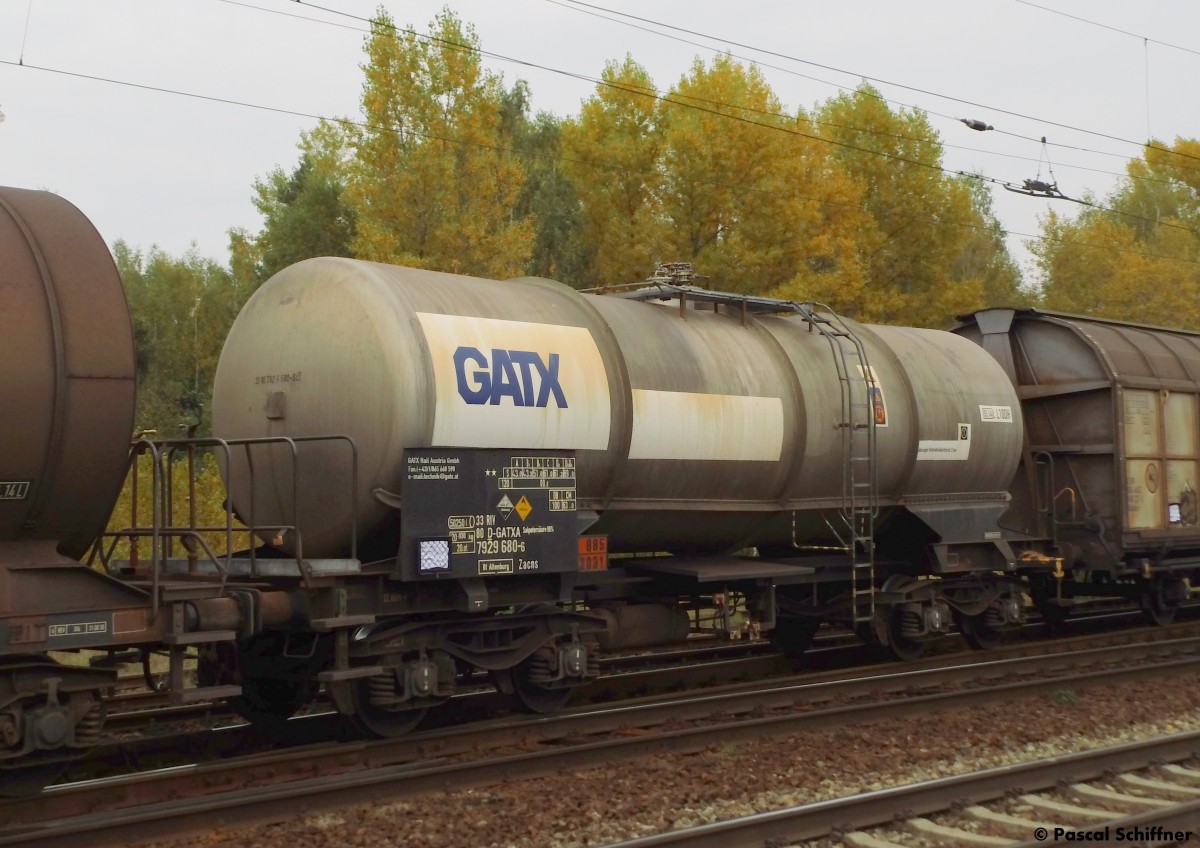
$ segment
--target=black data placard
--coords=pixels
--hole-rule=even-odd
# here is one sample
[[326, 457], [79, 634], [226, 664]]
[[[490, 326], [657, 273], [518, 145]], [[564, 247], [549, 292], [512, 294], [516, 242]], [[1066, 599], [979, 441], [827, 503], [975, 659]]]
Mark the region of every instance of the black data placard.
[[434, 448], [406, 451], [402, 495], [401, 575], [406, 579], [491, 577], [577, 570], [576, 467], [574, 451]]

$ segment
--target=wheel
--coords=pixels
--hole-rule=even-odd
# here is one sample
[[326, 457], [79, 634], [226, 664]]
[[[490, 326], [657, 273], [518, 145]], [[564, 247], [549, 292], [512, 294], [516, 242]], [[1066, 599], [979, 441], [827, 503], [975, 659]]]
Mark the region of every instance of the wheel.
[[1146, 584], [1143, 590], [1140, 601], [1141, 610], [1145, 619], [1149, 624], [1157, 626], [1166, 626], [1172, 624], [1176, 617], [1178, 607], [1167, 603], [1164, 597], [1164, 587], [1156, 583]]
[[0, 671], [0, 697], [3, 701], [0, 713], [0, 798], [21, 798], [36, 794], [59, 778], [71, 764], [81, 760], [99, 743], [106, 716], [103, 689], [115, 683], [116, 677], [111, 672], [64, 665], [46, 655], [12, 655], [5, 658]]
[[821, 624], [818, 619], [792, 616], [779, 617], [770, 637], [772, 643], [777, 650], [793, 662], [800, 660], [811, 644]]
[[921, 658], [925, 651], [925, 641], [905, 636], [903, 632], [905, 619], [919, 614], [906, 610], [900, 605], [889, 609], [886, 614], [888, 621], [888, 640], [887, 651], [895, 658], [901, 661], [912, 661]]
[[385, 701], [396, 693], [396, 681], [394, 672], [389, 670], [381, 674], [349, 681], [338, 685], [350, 687], [350, 699], [355, 712], [344, 715], [351, 726], [363, 735], [381, 738], [392, 738], [404, 735], [414, 729], [425, 717], [429, 707], [405, 708], [390, 708]]
[[997, 647], [1003, 641], [1003, 631], [989, 624], [986, 619], [987, 615], [986, 611], [980, 615], [968, 615], [955, 611], [954, 616], [955, 622], [962, 636], [969, 646], [977, 650], [985, 650]]
[[[564, 706], [570, 697], [573, 687], [569, 685], [563, 686], [548, 686], [538, 682], [538, 677], [545, 678], [554, 665], [554, 646], [544, 646], [514, 667], [498, 673], [498, 675], [506, 675], [511, 683], [512, 696], [518, 709], [524, 712], [539, 714], [548, 714], [556, 712]], [[499, 686], [505, 692], [507, 687]]]
[[317, 684], [306, 661], [298, 661], [284, 656], [285, 636], [275, 633], [266, 633], [255, 637], [248, 642], [238, 644], [218, 643], [202, 656], [198, 669], [198, 679], [201, 686], [240, 685], [243, 693], [229, 702], [235, 712], [253, 725], [268, 730], [277, 730], [316, 694]]
[[1062, 605], [1050, 602], [1057, 596], [1047, 581], [1037, 580], [1030, 584], [1030, 595], [1035, 608], [1041, 616], [1044, 622], [1052, 628], [1059, 628], [1066, 622], [1070, 615], [1070, 608]]

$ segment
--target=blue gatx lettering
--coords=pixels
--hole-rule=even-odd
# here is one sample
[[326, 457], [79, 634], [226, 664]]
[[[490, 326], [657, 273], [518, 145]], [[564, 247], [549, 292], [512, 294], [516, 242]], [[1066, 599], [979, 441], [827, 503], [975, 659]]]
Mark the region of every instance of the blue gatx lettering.
[[498, 406], [503, 398], [509, 398], [515, 406], [547, 407], [552, 396], [557, 407], [567, 408], [568, 404], [559, 381], [559, 354], [551, 353], [545, 363], [539, 354], [531, 351], [492, 349], [490, 358], [475, 347], [460, 346], [453, 355], [459, 395], [469, 404], [476, 405], [489, 404]]

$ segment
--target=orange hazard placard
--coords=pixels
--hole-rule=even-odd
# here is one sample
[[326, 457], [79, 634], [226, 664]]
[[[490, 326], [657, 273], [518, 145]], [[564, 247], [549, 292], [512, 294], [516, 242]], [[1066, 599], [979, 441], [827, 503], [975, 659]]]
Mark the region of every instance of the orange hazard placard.
[[578, 540], [579, 559], [578, 570], [587, 571], [606, 570], [608, 562], [607, 558], [608, 546], [607, 536], [581, 536]]

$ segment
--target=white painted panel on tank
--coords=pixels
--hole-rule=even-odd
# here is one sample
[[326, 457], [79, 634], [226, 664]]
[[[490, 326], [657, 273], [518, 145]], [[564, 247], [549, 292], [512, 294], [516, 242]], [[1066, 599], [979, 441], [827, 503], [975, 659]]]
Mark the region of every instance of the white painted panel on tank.
[[431, 313], [417, 313], [430, 351], [436, 387], [433, 445], [456, 446], [603, 450], [608, 447], [610, 424], [609, 388], [605, 366], [594, 340], [586, 328]]
[[971, 425], [967, 423], [958, 423], [957, 428], [957, 438], [948, 440], [919, 440], [916, 460], [921, 461], [969, 461], [971, 442]]
[[629, 459], [715, 460], [728, 461], [779, 461], [782, 453], [784, 421], [782, 399], [775, 397], [740, 396], [735, 395], [644, 390], [634, 389], [633, 394], [633, 427]]

